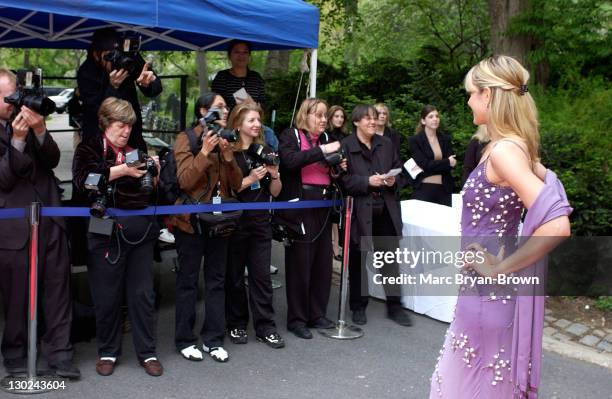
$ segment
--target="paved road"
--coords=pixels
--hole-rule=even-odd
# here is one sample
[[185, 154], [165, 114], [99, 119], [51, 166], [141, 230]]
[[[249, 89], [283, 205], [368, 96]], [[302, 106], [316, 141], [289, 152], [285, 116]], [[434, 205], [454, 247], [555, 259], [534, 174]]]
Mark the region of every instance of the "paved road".
[[[296, 338], [285, 330], [286, 306], [284, 287], [275, 290], [275, 301], [279, 330], [287, 342], [287, 348], [275, 350], [252, 340], [246, 345], [226, 344], [232, 359], [224, 365], [207, 358], [199, 364], [184, 360], [173, 350], [174, 298], [174, 275], [170, 270], [170, 261], [155, 266], [160, 268], [162, 301], [158, 324], [158, 351], [167, 372], [160, 378], [148, 377], [137, 364], [129, 334], [124, 336], [124, 348], [120, 363], [111, 377], [100, 377], [95, 372], [96, 349], [93, 341], [76, 343], [76, 361], [84, 374], [81, 381], [68, 383], [67, 390], [44, 395], [50, 398], [102, 398], [115, 397], [136, 399], [143, 398], [298, 398], [426, 398], [428, 394], [429, 380], [447, 325], [429, 318], [414, 315], [414, 327], [407, 328], [398, 326], [384, 317], [384, 304], [373, 300], [368, 310], [369, 323], [365, 327], [365, 337], [352, 341], [335, 341], [316, 334], [310, 342]], [[543, 368], [541, 397], [563, 399], [612, 398], [612, 374], [610, 370], [545, 352]], [[274, 244], [273, 263], [281, 266], [279, 281], [283, 282], [282, 247]], [[329, 312], [330, 316], [335, 313], [338, 292], [334, 288]], [[200, 323], [202, 302], [199, 302], [198, 327]], [[254, 333], [250, 328], [249, 332], [251, 339]]]
[[[170, 271], [171, 261], [155, 266], [160, 268], [162, 301], [158, 324], [158, 352], [166, 370], [161, 378], [148, 377], [138, 365], [134, 355], [130, 335], [125, 335], [123, 355], [113, 375], [109, 377], [98, 376], [95, 372], [96, 351], [94, 342], [76, 343], [76, 361], [84, 374], [80, 382], [69, 382], [66, 390], [45, 395], [49, 398], [176, 398], [305, 398], [426, 398], [429, 390], [429, 380], [447, 325], [423, 316], [414, 316], [415, 325], [409, 328], [399, 327], [384, 317], [384, 304], [373, 300], [368, 310], [369, 323], [365, 327], [365, 337], [352, 341], [335, 341], [316, 334], [313, 340], [307, 341], [296, 338], [285, 330], [286, 304], [284, 287], [275, 290], [275, 301], [279, 331], [287, 341], [286, 349], [274, 350], [252, 340], [246, 345], [226, 344], [232, 360], [222, 365], [207, 358], [202, 363], [193, 363], [182, 359], [173, 349], [174, 301], [174, 274]], [[541, 397], [545, 399], [592, 399], [612, 398], [612, 374], [609, 370], [546, 352], [543, 364]], [[280, 267], [279, 281], [283, 281], [283, 248], [275, 243], [272, 262]], [[72, 141], [71, 134], [59, 133], [67, 136], [57, 139], [68, 154]], [[334, 288], [328, 314], [335, 315], [338, 293]], [[202, 315], [200, 301], [198, 325]], [[70, 160], [64, 160], [61, 165], [70, 165]], [[249, 333], [252, 339], [254, 332], [250, 328]]]

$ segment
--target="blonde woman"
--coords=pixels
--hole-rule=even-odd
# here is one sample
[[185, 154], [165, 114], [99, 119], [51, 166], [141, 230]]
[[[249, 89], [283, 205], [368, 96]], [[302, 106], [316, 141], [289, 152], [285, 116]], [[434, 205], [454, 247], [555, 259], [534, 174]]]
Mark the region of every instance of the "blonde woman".
[[[274, 319], [273, 294], [270, 272], [272, 230], [270, 222], [270, 213], [266, 210], [243, 211], [237, 230], [232, 234], [226, 278], [226, 322], [230, 340], [236, 344], [245, 344], [248, 340], [247, 329], [250, 305], [257, 340], [275, 349], [285, 347], [284, 339], [278, 334]], [[263, 111], [260, 106], [252, 102], [244, 102], [235, 106], [231, 113], [228, 126], [238, 132], [239, 139], [234, 148], [234, 156], [244, 176], [236, 197], [242, 202], [269, 202], [278, 195], [282, 187], [278, 170], [278, 159], [269, 147], [263, 145], [262, 117]], [[247, 267], [249, 284], [248, 297], [244, 281], [244, 272]], [[267, 161], [257, 154], [267, 155]]]
[[399, 133], [391, 128], [391, 121], [389, 108], [383, 103], [376, 103], [374, 106], [378, 114], [378, 118], [376, 122], [376, 134], [386, 137], [390, 140], [392, 144], [395, 149], [399, 159], [401, 160], [400, 152], [401, 144], [401, 139]]
[[[286, 282], [286, 290], [288, 310], [287, 328], [298, 337], [304, 339], [312, 339], [312, 334], [309, 328], [333, 328], [335, 324], [325, 317], [331, 286], [332, 264], [332, 250], [330, 212], [330, 208], [314, 208], [283, 212], [285, 220], [300, 238], [285, 248]], [[281, 159], [281, 175], [283, 187], [278, 199], [285, 201], [297, 199], [306, 200], [319, 200], [330, 199], [331, 178], [330, 169], [325, 162], [325, 155], [340, 150], [340, 141], [329, 142], [326, 132], [328, 106], [324, 100], [313, 98], [303, 100], [296, 118], [296, 128], [287, 128], [280, 136], [279, 154]]]
[[[541, 274], [545, 266], [543, 257], [570, 232], [568, 216], [571, 211], [562, 186], [552, 171], [546, 171], [539, 162], [539, 138], [536, 106], [526, 86], [530, 75], [517, 60], [507, 56], [496, 56], [482, 61], [470, 70], [465, 79], [465, 87], [470, 96], [468, 103], [473, 112], [475, 125], [485, 125], [490, 142], [478, 166], [472, 171], [463, 188], [462, 243], [464, 249], [481, 252], [484, 262], [470, 264], [462, 273], [494, 278], [514, 273], [524, 276]], [[458, 299], [454, 319], [447, 332], [445, 342], [431, 379], [430, 398], [487, 399], [536, 398], [539, 385], [544, 306], [543, 290], [538, 286], [520, 287], [520, 295], [510, 287], [494, 283], [489, 285], [464, 286]], [[516, 240], [521, 214], [524, 208], [529, 208], [521, 234], [528, 237], [520, 248], [510, 255], [508, 250]]]

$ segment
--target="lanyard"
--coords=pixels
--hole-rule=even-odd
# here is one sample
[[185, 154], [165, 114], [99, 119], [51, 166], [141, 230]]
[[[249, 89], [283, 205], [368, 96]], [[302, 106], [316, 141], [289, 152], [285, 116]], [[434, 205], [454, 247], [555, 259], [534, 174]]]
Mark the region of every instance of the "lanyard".
[[116, 147], [111, 143], [108, 140], [106, 136], [104, 136], [103, 139], [103, 156], [105, 160], [106, 158], [109, 146], [110, 146], [116, 154], [115, 165], [119, 165], [125, 162], [125, 148], [123, 149]]

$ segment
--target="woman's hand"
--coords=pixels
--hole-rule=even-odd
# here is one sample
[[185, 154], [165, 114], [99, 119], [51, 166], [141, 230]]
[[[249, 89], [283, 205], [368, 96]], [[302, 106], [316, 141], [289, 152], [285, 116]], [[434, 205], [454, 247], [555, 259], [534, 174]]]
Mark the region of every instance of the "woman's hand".
[[139, 76], [136, 81], [137, 84], [142, 87], [147, 87], [151, 84], [150, 83], [157, 79], [154, 73], [148, 69], [149, 67], [149, 63], [145, 63], [145, 64]]
[[219, 141], [219, 145], [220, 151], [223, 157], [226, 162], [231, 162], [233, 158], [233, 152], [232, 147], [229, 142], [225, 139], [220, 139]]
[[270, 173], [271, 177], [273, 178], [277, 178], [278, 176], [279, 171], [279, 166], [277, 165], [265, 165], [265, 167], [268, 173]]
[[384, 180], [384, 176], [377, 173], [377, 174], [370, 176], [368, 180], [369, 185], [373, 187], [380, 187], [384, 185], [385, 185]]
[[452, 155], [448, 157], [449, 161], [451, 167], [455, 167], [457, 163], [456, 159], [456, 155]]
[[387, 177], [383, 178], [383, 182], [386, 186], [391, 187], [395, 184], [395, 176], [389, 176], [391, 177]]
[[204, 138], [202, 142], [202, 147], [200, 151], [204, 156], [208, 156], [220, 142], [220, 137], [211, 130], [210, 130]]
[[261, 166], [251, 170], [249, 174], [250, 178], [253, 179], [252, 183], [254, 183], [261, 180], [268, 172], [267, 168], [263, 166]]
[[130, 167], [124, 163], [123, 164], [110, 167], [109, 181], [112, 181], [124, 176], [128, 176], [136, 178], [142, 177], [147, 171], [140, 169], [136, 167]]
[[123, 69], [119, 69], [121, 70], [114, 70], [110, 72], [109, 77], [110, 84], [116, 89], [118, 89], [126, 78], [127, 78], [129, 74], [127, 70]]
[[341, 148], [341, 144], [338, 140], [334, 142], [325, 144], [320, 146], [324, 154], [329, 154], [335, 152], [336, 152]]
[[481, 255], [482, 256], [475, 256], [475, 261], [471, 263], [466, 263], [465, 267], [475, 270], [480, 276], [497, 278], [496, 277], [500, 274], [496, 268], [504, 258], [505, 252], [505, 246], [502, 245], [497, 255], [494, 255], [485, 250], [479, 243], [472, 243], [467, 246], [467, 249]]

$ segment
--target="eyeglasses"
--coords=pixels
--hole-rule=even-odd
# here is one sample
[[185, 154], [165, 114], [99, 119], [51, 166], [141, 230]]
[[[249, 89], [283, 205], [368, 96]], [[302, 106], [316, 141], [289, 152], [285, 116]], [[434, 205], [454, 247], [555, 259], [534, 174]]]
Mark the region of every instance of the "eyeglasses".
[[316, 117], [314, 118], [321, 119], [327, 119], [327, 115], [324, 113], [310, 113], [308, 114], [313, 115]]

